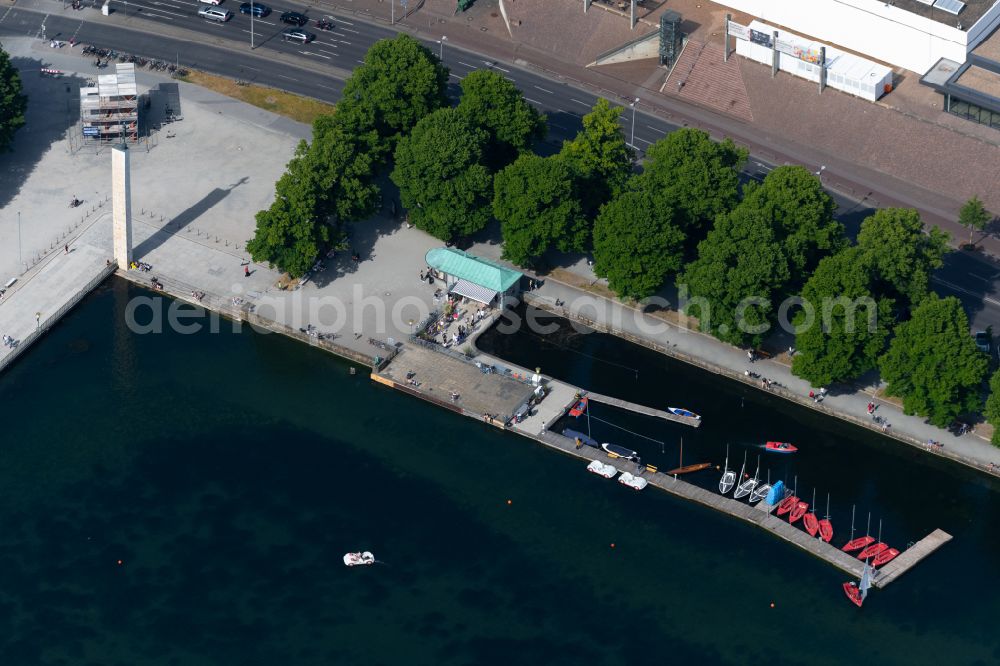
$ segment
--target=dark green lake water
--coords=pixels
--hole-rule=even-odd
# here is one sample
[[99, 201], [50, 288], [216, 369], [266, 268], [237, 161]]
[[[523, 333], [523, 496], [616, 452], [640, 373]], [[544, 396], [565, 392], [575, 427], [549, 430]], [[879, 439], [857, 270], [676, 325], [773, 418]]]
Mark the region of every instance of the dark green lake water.
[[[840, 572], [748, 525], [656, 492], [634, 493], [586, 473], [583, 463], [376, 385], [326, 354], [275, 335], [230, 331], [135, 336], [122, 323], [127, 299], [142, 292], [114, 280], [87, 300], [0, 379], [0, 664], [9, 665], [407, 664], [842, 663], [846, 662], [993, 664], [1000, 663], [997, 486], [955, 467], [932, 462], [894, 444], [777, 402], [603, 336], [556, 335], [559, 347], [514, 338], [494, 339], [492, 345], [517, 360], [620, 397], [688, 406], [706, 416], [699, 432], [609, 411], [594, 415], [666, 442], [664, 448], [601, 432], [602, 438], [640, 447], [651, 462], [673, 462], [677, 436], [685, 435], [685, 460], [714, 459], [730, 440], [735, 461], [765, 434], [807, 445], [796, 459], [772, 464], [773, 475], [799, 474], [800, 495], [831, 490], [838, 543], [847, 535], [851, 502], [885, 519], [885, 537], [900, 546], [940, 526], [956, 536], [950, 544], [885, 591], [874, 591], [860, 612], [843, 598]], [[384, 564], [358, 570], [342, 566], [343, 552], [371, 549]], [[604, 353], [640, 373], [596, 361]]]

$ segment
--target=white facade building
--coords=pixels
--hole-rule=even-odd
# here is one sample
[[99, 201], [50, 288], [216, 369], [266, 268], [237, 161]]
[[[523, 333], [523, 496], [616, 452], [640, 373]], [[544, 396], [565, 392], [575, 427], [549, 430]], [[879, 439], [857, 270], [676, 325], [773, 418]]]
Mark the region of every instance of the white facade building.
[[[965, 62], [968, 53], [1000, 26], [1000, 0], [970, 0], [956, 4], [941, 0], [932, 5], [925, 0], [725, 0], [714, 0], [719, 4], [753, 16], [767, 22], [859, 53], [902, 68], [923, 74], [943, 57], [960, 63]], [[943, 9], [949, 5], [953, 8], [962, 5], [957, 14]]]

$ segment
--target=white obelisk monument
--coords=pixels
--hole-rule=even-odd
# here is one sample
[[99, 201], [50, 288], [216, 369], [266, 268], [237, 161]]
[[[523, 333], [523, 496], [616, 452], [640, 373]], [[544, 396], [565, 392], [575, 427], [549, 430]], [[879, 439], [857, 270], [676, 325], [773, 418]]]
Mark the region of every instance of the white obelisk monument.
[[112, 204], [114, 257], [119, 269], [128, 270], [132, 260], [132, 230], [130, 176], [130, 156], [127, 146], [123, 143], [112, 148]]

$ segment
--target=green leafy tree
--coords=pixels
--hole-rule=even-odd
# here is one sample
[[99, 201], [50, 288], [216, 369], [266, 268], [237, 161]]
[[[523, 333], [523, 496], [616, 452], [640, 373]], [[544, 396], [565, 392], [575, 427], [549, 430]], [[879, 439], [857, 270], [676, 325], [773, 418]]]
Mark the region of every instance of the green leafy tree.
[[948, 234], [932, 226], [925, 235], [919, 214], [913, 209], [887, 208], [879, 210], [862, 223], [857, 243], [872, 263], [877, 280], [874, 289], [875, 293], [888, 295], [909, 308], [916, 304], [928, 293], [931, 273], [943, 264], [943, 256], [948, 250]]
[[335, 115], [323, 115], [313, 122], [313, 142], [303, 156], [303, 164], [298, 165], [296, 176], [314, 188], [318, 205], [316, 219], [331, 217], [334, 222], [339, 222], [363, 219], [374, 212], [380, 200], [380, 191], [373, 178], [379, 163], [376, 147], [378, 140], [374, 131], [352, 136]]
[[879, 364], [883, 379], [888, 383], [887, 394], [902, 397], [905, 413], [925, 416], [932, 425], [946, 427], [960, 414], [975, 410], [982, 406], [979, 391], [988, 371], [988, 357], [977, 349], [969, 331], [968, 319], [956, 297], [941, 298], [931, 291], [915, 308], [909, 321], [900, 324], [886, 354], [880, 358]]
[[792, 372], [817, 387], [855, 378], [876, 367], [878, 356], [884, 351], [893, 321], [892, 302], [885, 298], [876, 299], [871, 290], [871, 267], [865, 259], [863, 251], [855, 246], [821, 260], [816, 270], [806, 283], [801, 295], [804, 306], [792, 320], [796, 330], [796, 353], [793, 358]]
[[8, 150], [13, 141], [15, 132], [25, 124], [25, 116], [27, 108], [27, 96], [23, 94], [23, 87], [18, 71], [11, 62], [8, 54], [0, 48], [0, 153]]
[[401, 200], [415, 225], [443, 241], [473, 233], [483, 228], [488, 222], [492, 178], [489, 171], [482, 163], [488, 136], [484, 130], [471, 126], [465, 115], [452, 108], [438, 110], [419, 121], [410, 135], [401, 139], [395, 152], [395, 167], [391, 175], [392, 181], [399, 187]]
[[484, 69], [471, 72], [461, 82], [462, 95], [457, 109], [464, 113], [471, 124], [485, 129], [489, 134], [489, 144], [486, 152], [491, 168], [496, 171], [511, 163], [519, 154], [530, 149], [534, 142], [544, 138], [547, 129], [546, 120], [523, 96], [522, 92], [499, 72]]
[[981, 231], [985, 230], [992, 217], [978, 198], [979, 197], [973, 196], [961, 207], [959, 217], [959, 223], [969, 229], [969, 246], [974, 245], [973, 237], [974, 231]]
[[776, 226], [776, 234], [784, 239], [785, 251], [794, 275], [805, 276], [813, 270], [822, 256], [836, 252], [847, 245], [843, 226], [833, 218], [836, 205], [832, 198], [824, 191], [818, 178], [807, 170], [798, 166], [783, 166], [770, 171], [761, 184], [749, 183], [744, 192], [744, 200], [766, 211]]
[[504, 257], [517, 265], [530, 265], [549, 249], [555, 247], [564, 252], [583, 250], [589, 238], [589, 232], [580, 202], [575, 190], [572, 170], [566, 162], [558, 156], [544, 158], [531, 154], [523, 154], [512, 164], [496, 174], [494, 181], [493, 213], [501, 224]]
[[1000, 446], [1000, 369], [991, 376], [989, 384], [990, 392], [985, 404], [984, 416], [994, 429], [991, 441], [995, 445]]
[[583, 204], [588, 215], [596, 213], [600, 206], [622, 191], [632, 173], [635, 152], [627, 145], [619, 119], [622, 107], [614, 107], [604, 98], [598, 100], [592, 111], [583, 117], [583, 128], [573, 140], [565, 142], [560, 154], [573, 169], [580, 180], [580, 190], [583, 195]]
[[603, 207], [594, 224], [593, 241], [594, 271], [598, 276], [607, 278], [610, 288], [621, 297], [638, 300], [652, 295], [662, 286], [668, 275], [677, 271], [682, 264], [685, 235], [676, 222], [677, 212], [666, 196], [654, 190], [644, 189], [623, 193]]
[[409, 132], [420, 119], [432, 112], [447, 105], [446, 86], [449, 72], [428, 49], [415, 39], [405, 34], [401, 34], [394, 38], [377, 41], [366, 53], [364, 63], [356, 68], [346, 82], [336, 113], [350, 131], [365, 131], [374, 129], [381, 141], [380, 149], [391, 150], [401, 136]]
[[698, 245], [698, 258], [687, 266], [676, 280], [683, 299], [686, 292], [690, 300], [681, 304], [686, 313], [698, 317], [701, 330], [732, 344], [742, 346], [759, 344], [771, 324], [774, 313], [774, 298], [786, 288], [791, 275], [787, 259], [768, 213], [742, 203], [730, 213], [719, 217], [715, 226]]
[[717, 215], [730, 211], [739, 201], [739, 173], [748, 156], [747, 149], [736, 147], [729, 138], [721, 142], [712, 141], [706, 132], [690, 128], [682, 128], [670, 133], [647, 150], [644, 174], [671, 197], [688, 217], [692, 228], [707, 228]]
[[311, 170], [307, 166], [308, 146], [302, 141], [286, 172], [276, 183], [276, 199], [269, 208], [256, 213], [256, 229], [254, 238], [247, 243], [246, 247], [254, 261], [265, 262], [280, 269], [294, 278], [300, 277], [311, 267], [331, 237], [329, 225], [318, 217], [321, 204]]

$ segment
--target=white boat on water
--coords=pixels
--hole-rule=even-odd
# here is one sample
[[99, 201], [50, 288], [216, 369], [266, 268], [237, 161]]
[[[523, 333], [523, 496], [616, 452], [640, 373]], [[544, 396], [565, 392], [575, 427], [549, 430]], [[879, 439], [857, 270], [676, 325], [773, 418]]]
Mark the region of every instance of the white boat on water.
[[644, 478], [636, 476], [628, 472], [623, 472], [619, 478], [619, 482], [635, 490], [641, 490], [648, 485], [648, 481]]
[[735, 498], [741, 498], [751, 494], [755, 489], [759, 483], [759, 464], [760, 460], [758, 456], [757, 469], [753, 478], [741, 481], [734, 495]]
[[668, 407], [668, 410], [673, 414], [678, 416], [690, 418], [700, 420], [701, 416], [689, 410], [683, 408], [673, 407]]
[[343, 558], [345, 565], [349, 567], [364, 565], [372, 565], [375, 561], [374, 555], [368, 551], [362, 552], [346, 553]]
[[754, 504], [767, 497], [772, 487], [769, 481], [769, 471], [768, 474], [768, 483], [759, 484], [753, 491], [748, 501], [750, 504]]
[[735, 471], [728, 468], [728, 456], [729, 448], [727, 444], [727, 450], [724, 471], [719, 483], [719, 489], [721, 494], [726, 494], [734, 487], [736, 480], [736, 475]]
[[597, 460], [593, 460], [587, 467], [588, 471], [608, 479], [613, 478], [618, 472], [617, 468], [611, 465], [603, 463]]

